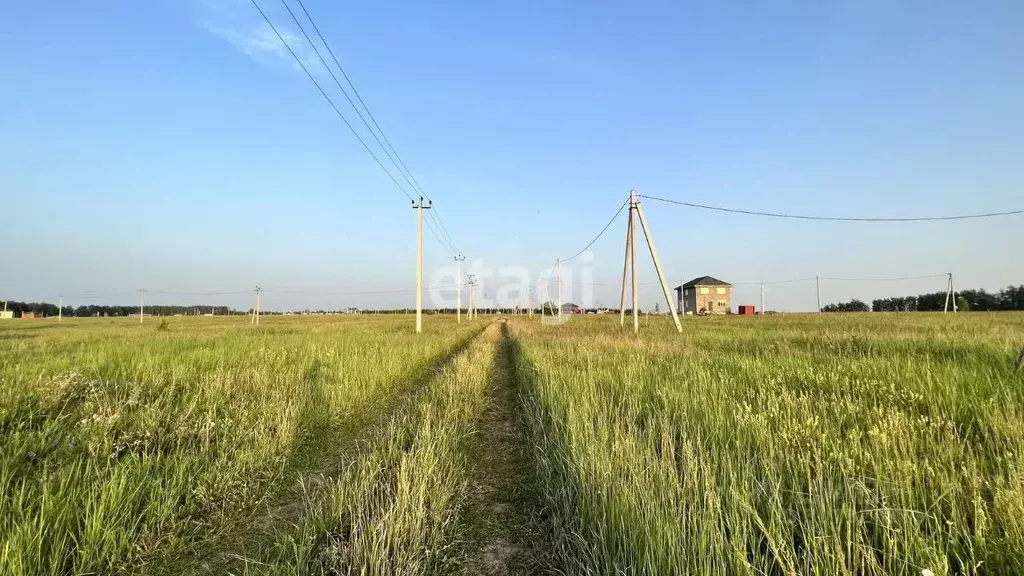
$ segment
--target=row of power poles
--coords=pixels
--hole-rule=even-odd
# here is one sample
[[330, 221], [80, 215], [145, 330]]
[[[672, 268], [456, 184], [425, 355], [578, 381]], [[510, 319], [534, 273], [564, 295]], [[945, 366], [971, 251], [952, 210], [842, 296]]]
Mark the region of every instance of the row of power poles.
[[[682, 329], [674, 301], [664, 275], [653, 237], [636, 192], [631, 189], [628, 200], [629, 212], [626, 235], [623, 274], [620, 302], [620, 326], [625, 326], [627, 288], [631, 287], [632, 314], [633, 332], [639, 332], [639, 289], [636, 248], [637, 243], [636, 232], [638, 222], [644, 235], [669, 310], [677, 331], [681, 333]], [[422, 244], [423, 210], [432, 208], [432, 202], [425, 203], [421, 197], [419, 202], [413, 202], [413, 207], [417, 212], [417, 262], [416, 285], [416, 333], [422, 333], [422, 262], [423, 248]], [[955, 314], [958, 307], [952, 273], [949, 273], [944, 313], [951, 309]], [[561, 258], [556, 261], [556, 293], [557, 317], [562, 320], [562, 295]], [[457, 278], [457, 321], [461, 323], [461, 265], [465, 258], [456, 254]], [[477, 284], [473, 276], [468, 274], [469, 297], [468, 320], [475, 317], [475, 292]], [[822, 313], [820, 293], [820, 276], [815, 276], [816, 301], [818, 313]], [[764, 284], [760, 283], [761, 310], [764, 311]], [[531, 294], [528, 309], [531, 317], [533, 310]], [[253, 318], [258, 318], [258, 292], [257, 288], [257, 308]]]

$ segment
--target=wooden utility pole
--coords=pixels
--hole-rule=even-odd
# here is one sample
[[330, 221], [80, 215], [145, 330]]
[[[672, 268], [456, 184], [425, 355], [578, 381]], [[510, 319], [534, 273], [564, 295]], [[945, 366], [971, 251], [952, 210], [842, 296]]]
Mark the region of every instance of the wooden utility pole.
[[465, 259], [465, 257], [456, 255], [455, 258], [457, 269], [457, 276], [456, 274], [457, 284], [456, 288], [457, 294], [457, 323], [461, 323], [461, 264]]
[[624, 326], [626, 306], [627, 286], [628, 276], [631, 270], [632, 258], [632, 241], [633, 229], [632, 204], [630, 208], [627, 226], [625, 248], [624, 266], [623, 271], [622, 287], [620, 301], [620, 327]]
[[636, 229], [635, 216], [637, 203], [635, 191], [630, 190], [630, 210], [629, 215], [630, 241], [630, 252], [632, 295], [632, 316], [634, 333], [638, 333], [639, 329], [639, 298], [636, 247]]
[[140, 294], [140, 323], [144, 322], [143, 321], [144, 315], [144, 297], [146, 292], [145, 288], [139, 290]]
[[647, 225], [645, 216], [638, 201], [636, 207], [637, 216], [644, 234], [663, 292], [665, 298], [674, 322], [677, 332], [682, 333], [682, 328], [677, 313], [675, 305], [672, 300], [670, 290], [662, 270], [653, 237]]
[[417, 261], [416, 284], [416, 333], [422, 333], [422, 269], [423, 247], [423, 210], [432, 208], [432, 202], [425, 205], [421, 196], [418, 204], [413, 201], [413, 207], [417, 212]]
[[820, 280], [817, 274], [815, 278], [816, 286], [816, 292], [817, 304], [818, 314], [821, 314], [822, 312], [820, 300]]

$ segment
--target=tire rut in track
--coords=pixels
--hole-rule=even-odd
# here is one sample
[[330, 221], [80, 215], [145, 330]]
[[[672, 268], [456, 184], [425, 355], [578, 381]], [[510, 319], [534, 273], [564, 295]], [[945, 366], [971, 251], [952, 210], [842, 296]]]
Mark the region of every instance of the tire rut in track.
[[497, 355], [488, 390], [490, 402], [480, 421], [479, 434], [468, 450], [470, 461], [470, 492], [460, 527], [460, 539], [463, 550], [463, 573], [469, 575], [492, 575], [496, 576], [545, 573], [550, 571], [550, 549], [545, 544], [547, 534], [525, 422], [522, 415], [519, 391], [513, 375], [511, 361], [511, 345], [507, 324], [503, 323], [501, 340], [496, 349]]
[[449, 351], [433, 359], [406, 378], [410, 381], [388, 402], [385, 408], [357, 423], [357, 430], [350, 435], [329, 434], [337, 437], [338, 446], [331, 450], [319, 451], [314, 446], [296, 446], [295, 451], [299, 465], [288, 482], [255, 517], [250, 517], [248, 523], [238, 526], [229, 534], [208, 543], [208, 547], [189, 557], [163, 563], [161, 573], [167, 576], [182, 574], [215, 575], [243, 572], [248, 556], [273, 542], [281, 529], [296, 524], [306, 512], [309, 500], [306, 496], [309, 490], [323, 484], [324, 479], [336, 475], [368, 449], [374, 440], [395, 416], [411, 409], [436, 377], [461, 354], [486, 330], [483, 326]]

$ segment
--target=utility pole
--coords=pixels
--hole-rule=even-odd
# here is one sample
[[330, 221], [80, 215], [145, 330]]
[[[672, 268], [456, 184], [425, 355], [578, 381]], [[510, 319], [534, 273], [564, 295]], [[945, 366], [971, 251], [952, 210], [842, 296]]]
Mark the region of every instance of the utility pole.
[[253, 314], [251, 320], [251, 324], [257, 326], [259, 325], [260, 307], [260, 298], [262, 289], [257, 285], [254, 290], [255, 294], [255, 304], [253, 310]]
[[474, 317], [474, 308], [475, 302], [474, 298], [475, 294], [475, 288], [476, 284], [475, 277], [476, 276], [467, 274], [468, 283], [469, 289], [469, 301], [468, 305], [467, 312], [468, 319], [472, 320]]
[[948, 273], [947, 282], [947, 287], [943, 313], [945, 314], [948, 313], [949, 306], [951, 298], [952, 288], [952, 282], [951, 273]]
[[816, 275], [815, 279], [816, 285], [816, 292], [817, 304], [818, 314], [820, 315], [822, 312], [820, 301], [820, 278]]
[[145, 287], [139, 290], [140, 296], [140, 323], [144, 322], [143, 321], [144, 315], [144, 298], [146, 291]]
[[620, 327], [624, 326], [626, 306], [627, 284], [628, 275], [631, 269], [632, 259], [633, 214], [632, 209], [632, 199], [630, 199], [630, 207], [626, 233], [625, 252], [620, 307]]
[[630, 239], [630, 256], [631, 270], [632, 292], [632, 314], [634, 333], [638, 333], [639, 329], [639, 295], [637, 266], [636, 247], [636, 229], [635, 218], [637, 203], [635, 191], [630, 190], [630, 210], [629, 217]]
[[636, 203], [636, 212], [656, 270], [663, 292], [665, 298], [674, 322], [677, 332], [682, 333], [682, 328], [677, 313], [676, 308], [672, 300], [670, 290], [661, 267], [660, 262], [652, 234], [647, 225], [645, 216], [638, 200]]
[[760, 308], [761, 312], [759, 312], [763, 315], [765, 311], [764, 306], [764, 292], [763, 283], [764, 282], [760, 283], [760, 301], [761, 299]]
[[461, 323], [461, 263], [465, 260], [464, 256], [457, 255], [454, 257], [457, 268], [457, 275], [456, 273], [457, 284], [456, 288], [457, 294], [457, 304], [456, 308], [457, 314], [457, 323]]
[[562, 311], [562, 306], [561, 293], [562, 289], [561, 270], [560, 258], [556, 260], [556, 286], [557, 314], [558, 321], [561, 321]]
[[[623, 273], [623, 282], [620, 301], [620, 326], [624, 325], [625, 317], [626, 296], [627, 276], [631, 277], [632, 297], [632, 316], [634, 334], [639, 332], [639, 318], [638, 314], [639, 302], [636, 248], [636, 221], [638, 205], [635, 191], [631, 190], [629, 198], [629, 214], [627, 227], [626, 244]], [[661, 276], [659, 267], [659, 277]]]
[[417, 212], [417, 261], [416, 284], [416, 333], [422, 333], [422, 273], [423, 251], [423, 210], [432, 208], [432, 201], [425, 205], [421, 196], [418, 205], [414, 200], [411, 205]]
[[952, 273], [950, 271], [949, 276], [950, 290], [952, 297], [952, 303], [953, 313], [956, 314], [958, 310], [957, 297], [956, 295], [954, 282]]
[[64, 296], [61, 296], [63, 295], [59, 296], [58, 317], [58, 322], [59, 324], [62, 320], [63, 297]]

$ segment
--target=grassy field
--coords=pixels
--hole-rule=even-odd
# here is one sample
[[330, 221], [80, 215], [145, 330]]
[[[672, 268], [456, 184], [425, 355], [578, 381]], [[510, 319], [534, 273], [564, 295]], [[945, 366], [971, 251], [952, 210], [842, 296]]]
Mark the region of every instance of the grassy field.
[[152, 319], [143, 324], [122, 319], [0, 322], [0, 574], [493, 574], [1024, 574], [1024, 373], [1014, 373], [1011, 365], [1024, 339], [1024, 314], [995, 314], [685, 318], [681, 337], [665, 318], [650, 319], [639, 338], [618, 327], [618, 317], [577, 317], [560, 327], [519, 316], [502, 325], [494, 317], [456, 324], [453, 318], [427, 317], [422, 336], [412, 334], [410, 317], [269, 317], [255, 330], [245, 317]]

